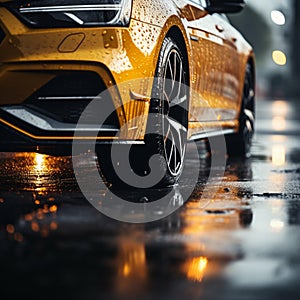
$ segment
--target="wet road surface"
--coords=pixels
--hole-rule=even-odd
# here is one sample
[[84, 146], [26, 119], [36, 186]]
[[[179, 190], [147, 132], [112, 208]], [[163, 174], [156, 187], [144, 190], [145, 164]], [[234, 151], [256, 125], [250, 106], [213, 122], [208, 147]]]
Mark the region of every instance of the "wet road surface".
[[[203, 196], [203, 178], [209, 170], [208, 156], [201, 157], [200, 175], [198, 185], [187, 202], [175, 212], [162, 220], [144, 224], [128, 224], [113, 220], [97, 211], [82, 195], [76, 182], [70, 157], [54, 157], [30, 153], [0, 153], [0, 230], [1, 300], [19, 296], [44, 299], [226, 299], [299, 299], [300, 263], [300, 134], [299, 104], [294, 101], [261, 101], [257, 102], [257, 129], [250, 159], [228, 161], [221, 186], [217, 177], [213, 193]], [[175, 187], [168, 191], [171, 205], [181, 205], [182, 198], [180, 188]], [[82, 170], [88, 178], [89, 166], [83, 159]], [[126, 197], [138, 201], [142, 195], [126, 193]], [[193, 157], [187, 157], [186, 166], [193, 169]], [[153, 212], [159, 214], [162, 207]], [[153, 195], [159, 191], [149, 191]], [[107, 194], [103, 189], [103, 197]]]

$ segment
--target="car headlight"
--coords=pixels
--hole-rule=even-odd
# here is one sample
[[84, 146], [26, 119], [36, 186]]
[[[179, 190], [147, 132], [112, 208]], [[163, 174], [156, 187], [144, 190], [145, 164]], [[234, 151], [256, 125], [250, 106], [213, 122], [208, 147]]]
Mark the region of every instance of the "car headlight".
[[103, 25], [108, 26], [127, 26], [130, 20], [132, 4], [132, 0], [35, 0], [29, 1], [19, 0], [6, 3], [7, 7], [30, 26], [40, 28], [63, 27], [95, 26], [99, 26]]

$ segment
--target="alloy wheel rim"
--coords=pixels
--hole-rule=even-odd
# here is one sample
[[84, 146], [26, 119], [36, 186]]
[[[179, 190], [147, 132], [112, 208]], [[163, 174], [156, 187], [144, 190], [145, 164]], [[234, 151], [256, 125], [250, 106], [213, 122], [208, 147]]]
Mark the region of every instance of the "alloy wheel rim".
[[187, 122], [186, 118], [187, 114], [187, 93], [186, 80], [183, 63], [183, 60], [180, 54], [176, 49], [172, 49], [168, 54], [164, 77], [163, 88], [163, 126], [164, 148], [164, 154], [168, 171], [174, 176], [181, 174], [186, 149], [187, 127]]

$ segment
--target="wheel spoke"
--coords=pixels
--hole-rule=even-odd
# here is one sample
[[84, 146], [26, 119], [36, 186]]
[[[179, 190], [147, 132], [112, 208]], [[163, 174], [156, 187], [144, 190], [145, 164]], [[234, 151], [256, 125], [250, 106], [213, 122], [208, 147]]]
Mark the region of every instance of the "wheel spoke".
[[176, 141], [176, 137], [173, 134], [172, 129], [170, 132], [170, 140], [169, 138], [168, 142], [171, 143], [170, 149], [168, 154], [167, 152], [168, 157], [167, 155], [168, 166], [172, 168], [173, 172], [177, 172], [179, 167], [181, 166], [182, 160], [182, 155], [181, 151], [177, 151], [180, 149], [177, 149], [178, 145]]
[[248, 120], [246, 122], [246, 126], [248, 130], [249, 133], [252, 133], [253, 131], [252, 123]]
[[[167, 123], [167, 130], [163, 130], [165, 131], [163, 132], [164, 136], [164, 142], [166, 145], [168, 138], [169, 140], [169, 136], [171, 132], [171, 127], [166, 118], [165, 120], [164, 118], [163, 122], [166, 123]], [[164, 129], [165, 129], [166, 126], [164, 124]]]
[[249, 118], [251, 122], [254, 122], [255, 118], [254, 116], [254, 112], [248, 109], [244, 109], [244, 114]]
[[170, 79], [173, 79], [174, 77], [173, 70], [171, 62], [171, 61], [169, 58], [168, 65], [168, 69], [170, 73]]
[[185, 95], [181, 96], [183, 97], [177, 97], [171, 100], [173, 101], [170, 103], [170, 107], [173, 107], [179, 105], [183, 103], [187, 100], [187, 96]]
[[172, 128], [174, 128], [177, 134], [180, 135], [180, 131], [185, 132], [183, 133], [187, 133], [187, 130], [183, 125], [176, 121], [171, 119], [172, 118], [168, 118], [169, 123]]
[[170, 75], [170, 78], [171, 79], [167, 80], [167, 84], [170, 84], [171, 82], [170, 92], [169, 90], [169, 95], [170, 97], [172, 93], [174, 88], [174, 83], [175, 81], [173, 80], [174, 76], [174, 70], [172, 69], [171, 60], [169, 59], [168, 63]]
[[170, 104], [170, 98], [166, 91], [164, 89], [163, 93], [165, 98], [163, 99], [169, 102]]
[[249, 92], [249, 97], [250, 95], [251, 99], [255, 96], [255, 91], [251, 88]]
[[176, 152], [176, 148], [173, 133], [172, 135], [172, 131], [170, 135], [171, 137], [171, 139], [169, 141], [171, 144], [168, 160], [168, 164], [171, 165], [172, 156], [173, 158], [174, 156], [174, 152]]
[[177, 171], [177, 164], [178, 166], [177, 161], [177, 151], [175, 138], [173, 134], [172, 133], [173, 147], [173, 152], [174, 158], [173, 162], [174, 160], [174, 164], [173, 166], [175, 171]]
[[177, 56], [175, 52], [173, 55], [173, 77], [171, 78], [173, 83], [175, 84], [177, 75]]
[[182, 62], [183, 61], [179, 60], [179, 64], [180, 68], [179, 72], [178, 87], [178, 92], [176, 96], [176, 98], [179, 98], [180, 96], [181, 91], [182, 79], [182, 75], [183, 75], [182, 73], [183, 69]]
[[175, 148], [176, 156], [178, 152], [179, 157], [178, 158], [179, 161], [176, 160], [178, 159], [175, 159], [176, 163], [176, 169], [178, 166], [178, 164], [182, 163], [182, 161], [185, 151], [185, 143], [184, 141], [187, 133], [187, 129], [182, 125], [176, 121], [169, 118], [168, 117], [168, 121], [170, 125], [170, 131], [172, 135], [172, 142], [174, 142], [175, 146]]

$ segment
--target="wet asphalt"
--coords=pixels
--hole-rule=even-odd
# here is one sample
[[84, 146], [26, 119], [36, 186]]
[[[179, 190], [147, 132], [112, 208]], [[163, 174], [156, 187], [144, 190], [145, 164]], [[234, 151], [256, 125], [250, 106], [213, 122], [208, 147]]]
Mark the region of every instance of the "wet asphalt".
[[[71, 157], [55, 157], [32, 153], [0, 153], [0, 264], [1, 268], [0, 291], [1, 300], [16, 297], [47, 299], [225, 299], [300, 299], [300, 132], [299, 101], [281, 100], [258, 100], [256, 129], [251, 159], [228, 159], [225, 174], [217, 165], [210, 185], [206, 185], [206, 179], [210, 173], [210, 158], [205, 151], [203, 143], [199, 143], [200, 153], [200, 166], [198, 182], [187, 200], [184, 191], [189, 185], [189, 177], [195, 167], [195, 157], [188, 153], [186, 162], [187, 174], [182, 186], [140, 192], [116, 191], [127, 200], [139, 203], [148, 201], [152, 195], [167, 195], [170, 205], [176, 208], [173, 213], [162, 219], [147, 223], [133, 224], [117, 221], [98, 211], [82, 194], [76, 182]], [[80, 161], [82, 173], [88, 182], [90, 167], [83, 157]], [[107, 190], [100, 188], [98, 206], [109, 199]], [[164, 212], [165, 207], [159, 205], [150, 212], [158, 219]], [[139, 218], [142, 212], [125, 211]]]

